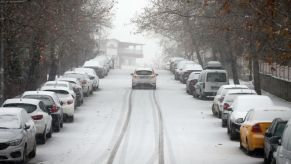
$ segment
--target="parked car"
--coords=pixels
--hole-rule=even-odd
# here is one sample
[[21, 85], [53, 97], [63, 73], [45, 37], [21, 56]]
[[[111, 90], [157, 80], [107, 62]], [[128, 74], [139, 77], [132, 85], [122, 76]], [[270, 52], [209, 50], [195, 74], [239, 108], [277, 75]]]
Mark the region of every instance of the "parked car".
[[74, 71], [79, 72], [84, 72], [88, 74], [90, 78], [93, 82], [93, 90], [97, 90], [99, 87], [99, 78], [94, 69], [90, 68], [75, 68]]
[[157, 74], [155, 72], [152, 68], [138, 68], [136, 69], [135, 69], [134, 73], [131, 73], [132, 77], [132, 89], [134, 89], [139, 86], [148, 86], [154, 88], [152, 89], [156, 89]]
[[186, 82], [186, 91], [187, 93], [192, 95], [194, 90], [195, 85], [198, 81], [198, 80], [200, 73], [201, 72], [192, 72], [189, 76], [189, 77]]
[[279, 145], [276, 152], [275, 151], [273, 155], [274, 157], [272, 163], [281, 164], [290, 164], [291, 162], [291, 120], [289, 120], [287, 124], [283, 133], [282, 140], [279, 140]]
[[83, 66], [85, 68], [90, 68], [94, 69], [99, 78], [104, 78], [106, 75], [106, 71], [104, 67], [100, 64], [98, 60], [89, 60], [91, 61], [86, 61]]
[[65, 121], [72, 122], [74, 121], [75, 102], [75, 100], [69, 92], [69, 90], [67, 88], [63, 87], [64, 88], [58, 87], [58, 88], [50, 86], [46, 87], [42, 87], [43, 92], [44, 91], [48, 91], [55, 92], [61, 101], [62, 106], [63, 110], [63, 116]]
[[47, 109], [43, 101], [34, 99], [16, 98], [12, 99], [8, 99], [3, 103], [3, 107], [16, 107], [25, 109], [28, 114], [33, 120], [35, 124], [36, 128], [36, 137], [39, 141], [39, 143], [44, 144], [45, 144], [48, 137], [49, 139], [52, 135], [53, 130], [52, 127], [52, 118], [50, 114], [50, 110]]
[[183, 82], [181, 83], [185, 84], [187, 80], [188, 79], [190, 74], [193, 72], [201, 72], [203, 70], [201, 65], [197, 64], [185, 64], [180, 74], [180, 78], [179, 76], [180, 82]]
[[[277, 149], [279, 142], [279, 140], [281, 140], [285, 127], [288, 121], [280, 118], [277, 118], [273, 120], [271, 125], [267, 130], [265, 134], [264, 141], [264, 162], [265, 164], [269, 164], [272, 162], [273, 158], [273, 154]], [[290, 115], [289, 120], [291, 117]]]
[[256, 150], [263, 149], [264, 147], [264, 136], [266, 131], [269, 127], [274, 119], [277, 118], [289, 119], [291, 115], [291, 111], [289, 108], [283, 107], [274, 106], [270, 107], [260, 107], [249, 110], [245, 118], [238, 121], [242, 123], [240, 129], [240, 147], [246, 149], [247, 153], [249, 154]]
[[45, 87], [51, 86], [56, 87], [63, 87], [67, 88], [70, 94], [75, 98], [76, 98], [76, 94], [73, 89], [72, 85], [68, 82], [64, 81], [48, 81], [42, 86]]
[[63, 128], [63, 109], [61, 104], [61, 100], [59, 98], [54, 92], [46, 91], [27, 91], [23, 93], [22, 98], [35, 99], [42, 100], [46, 106], [47, 109], [51, 111], [50, 112], [52, 117], [53, 130], [56, 132], [59, 132], [61, 128], [62, 126]]
[[256, 95], [244, 95], [242, 96], [237, 96], [234, 101], [233, 104], [227, 109], [230, 111], [227, 117], [228, 118], [227, 123], [227, 131], [229, 134], [231, 140], [238, 139], [240, 135], [241, 118], [242, 119], [244, 119], [248, 111], [251, 109], [259, 107], [269, 107], [274, 105], [272, 101], [268, 96]]
[[82, 85], [78, 79], [76, 78], [64, 77], [60, 77], [62, 78], [58, 78], [58, 81], [66, 81], [72, 84], [73, 89], [76, 94], [76, 100], [77, 106], [81, 106], [79, 105], [83, 104], [84, 95], [83, 92]]
[[7, 108], [5, 107], [0, 108], [0, 154], [1, 158], [0, 159], [0, 163], [5, 162], [17, 162], [25, 164], [28, 158], [33, 158], [36, 154], [36, 141], [35, 137], [36, 133], [36, 128], [34, 122], [24, 109], [11, 107]]
[[87, 97], [89, 96], [93, 89], [93, 85], [92, 82], [87, 74], [82, 73], [73, 71], [69, 71], [65, 72], [63, 76], [66, 77], [76, 78], [81, 82], [83, 91], [83, 94]]
[[226, 127], [227, 126], [227, 122], [229, 114], [228, 107], [229, 109], [230, 105], [231, 107], [234, 100], [237, 96], [248, 95], [257, 95], [256, 91], [252, 89], [233, 89], [228, 90], [222, 101], [221, 106], [219, 106], [219, 110], [221, 111], [222, 109], [222, 114], [221, 118], [222, 122], [222, 127]]
[[185, 59], [181, 58], [183, 59], [178, 59], [174, 61], [172, 65], [174, 65], [172, 67], [172, 71], [171, 71], [174, 75], [175, 73], [179, 62], [187, 60]]
[[222, 114], [222, 110], [221, 109], [222, 103], [224, 99], [224, 97], [228, 90], [233, 89], [244, 89], [242, 88], [246, 89], [249, 88], [245, 85], [222, 85], [217, 91], [216, 96], [214, 98], [212, 107], [212, 111], [213, 115], [218, 116], [218, 118], [221, 118]]
[[210, 69], [206, 69], [208, 70], [203, 70], [200, 75], [198, 81], [195, 86], [195, 91], [194, 89], [193, 96], [195, 97], [199, 97], [200, 99], [204, 99], [208, 96], [215, 96], [219, 88], [223, 85], [228, 85], [229, 83], [228, 75], [227, 74], [226, 70], [220, 70]]
[[176, 57], [172, 58], [169, 60], [170, 64], [170, 70], [173, 74], [174, 73], [175, 67], [175, 63], [176, 63], [182, 60], [186, 60], [183, 58], [179, 57]]
[[190, 65], [188, 64], [192, 65], [196, 63], [194, 61], [184, 60], [182, 61], [180, 61], [177, 66], [177, 69], [175, 71], [175, 80], [179, 80], [180, 76], [185, 65]]

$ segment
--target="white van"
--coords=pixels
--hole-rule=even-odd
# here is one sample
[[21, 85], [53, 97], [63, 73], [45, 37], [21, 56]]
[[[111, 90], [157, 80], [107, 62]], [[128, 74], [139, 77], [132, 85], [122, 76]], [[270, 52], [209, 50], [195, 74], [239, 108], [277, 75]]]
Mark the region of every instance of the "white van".
[[228, 75], [226, 70], [220, 69], [207, 69], [202, 71], [196, 84], [194, 88], [195, 88], [193, 94], [194, 97], [198, 97], [202, 99], [206, 98], [208, 96], [215, 96], [220, 86], [224, 85], [228, 85], [229, 83]]

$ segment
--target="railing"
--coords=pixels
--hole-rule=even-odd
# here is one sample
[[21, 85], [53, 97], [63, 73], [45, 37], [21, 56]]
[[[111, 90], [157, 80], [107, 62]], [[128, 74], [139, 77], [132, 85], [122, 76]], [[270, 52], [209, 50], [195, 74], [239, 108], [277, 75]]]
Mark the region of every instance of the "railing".
[[274, 77], [282, 79], [282, 80], [291, 81], [291, 67], [289, 66], [283, 66], [276, 63], [274, 63], [270, 64], [262, 61], [260, 61], [260, 72], [261, 74], [270, 75]]

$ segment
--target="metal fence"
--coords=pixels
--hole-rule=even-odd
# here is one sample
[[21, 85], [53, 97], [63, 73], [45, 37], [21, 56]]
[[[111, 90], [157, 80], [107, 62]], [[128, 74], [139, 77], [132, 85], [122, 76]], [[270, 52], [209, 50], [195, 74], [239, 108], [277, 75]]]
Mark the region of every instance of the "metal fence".
[[291, 81], [291, 67], [289, 66], [283, 66], [276, 63], [274, 63], [270, 64], [262, 61], [260, 61], [260, 72], [261, 74], [270, 75], [277, 78], [288, 81]]

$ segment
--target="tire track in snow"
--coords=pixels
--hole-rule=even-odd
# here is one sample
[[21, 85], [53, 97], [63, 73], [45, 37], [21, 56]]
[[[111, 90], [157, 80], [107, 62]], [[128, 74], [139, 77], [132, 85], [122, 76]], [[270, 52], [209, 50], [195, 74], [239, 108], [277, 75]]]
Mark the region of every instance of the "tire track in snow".
[[158, 99], [157, 101], [156, 92], [154, 89], [153, 94], [153, 96], [154, 104], [156, 108], [155, 108], [157, 112], [158, 118], [158, 132], [159, 130], [158, 139], [158, 148], [159, 162], [157, 163], [161, 164], [164, 164], [164, 131], [163, 118], [160, 105]]
[[128, 128], [131, 115], [132, 111], [132, 96], [133, 90], [131, 90], [129, 95], [128, 104], [128, 108], [127, 115], [125, 120], [120, 134], [118, 138], [117, 139], [116, 143], [115, 143], [113, 148], [110, 154], [108, 161], [105, 163], [109, 164], [113, 164], [115, 157], [120, 146], [123, 139]]

